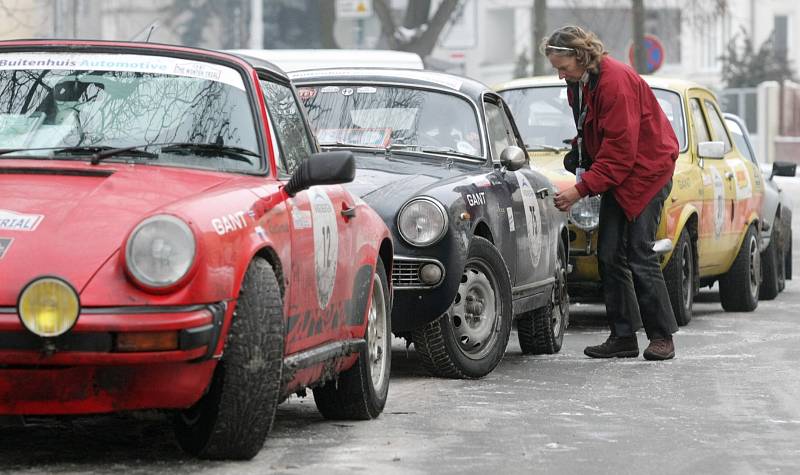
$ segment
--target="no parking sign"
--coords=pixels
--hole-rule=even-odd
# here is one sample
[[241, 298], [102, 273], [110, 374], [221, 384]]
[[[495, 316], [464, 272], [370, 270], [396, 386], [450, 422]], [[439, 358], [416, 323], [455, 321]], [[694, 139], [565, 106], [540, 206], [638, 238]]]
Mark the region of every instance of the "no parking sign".
[[[655, 72], [662, 66], [664, 59], [664, 48], [662, 43], [656, 36], [647, 34], [644, 37], [644, 47], [646, 54], [646, 73], [650, 74]], [[634, 50], [634, 46], [632, 43], [629, 49], [629, 63], [635, 67]]]

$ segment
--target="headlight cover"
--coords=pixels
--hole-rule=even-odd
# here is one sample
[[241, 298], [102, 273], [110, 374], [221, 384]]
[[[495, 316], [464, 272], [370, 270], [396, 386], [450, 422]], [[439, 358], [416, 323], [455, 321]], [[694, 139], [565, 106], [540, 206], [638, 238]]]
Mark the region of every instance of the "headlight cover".
[[80, 311], [80, 306], [78, 294], [72, 286], [60, 278], [45, 276], [37, 279], [26, 285], [20, 294], [18, 301], [18, 315], [25, 328], [36, 335], [43, 337], [56, 337], [65, 333], [73, 327], [78, 318]]
[[446, 210], [442, 204], [431, 198], [424, 197], [411, 199], [400, 210], [397, 221], [398, 229], [402, 238], [410, 244], [419, 247], [432, 245], [443, 237], [447, 230], [448, 222]]
[[587, 196], [582, 198], [572, 206], [569, 216], [571, 222], [584, 231], [590, 231], [596, 229], [599, 223], [600, 198], [599, 194], [594, 196]]
[[175, 285], [183, 279], [192, 267], [195, 260], [196, 250], [196, 241], [195, 236], [188, 224], [173, 215], [155, 215], [144, 220], [136, 226], [128, 239], [125, 250], [125, 259], [127, 271], [136, 282], [147, 288], [162, 289]]

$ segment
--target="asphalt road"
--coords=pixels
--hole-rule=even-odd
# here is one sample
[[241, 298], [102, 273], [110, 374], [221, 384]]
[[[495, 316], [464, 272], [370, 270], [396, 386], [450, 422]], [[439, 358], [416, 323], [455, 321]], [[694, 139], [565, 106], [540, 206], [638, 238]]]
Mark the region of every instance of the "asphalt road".
[[[642, 359], [592, 360], [582, 354], [583, 347], [606, 339], [602, 307], [572, 305], [573, 324], [567, 332], [561, 353], [550, 356], [522, 356], [515, 334], [504, 359], [493, 373], [479, 381], [431, 379], [419, 368], [413, 348], [407, 353], [399, 341], [395, 347], [389, 401], [380, 419], [364, 422], [329, 422], [320, 417], [311, 398], [293, 397], [279, 407], [274, 429], [262, 452], [250, 463], [199, 462], [182, 454], [173, 441], [169, 424], [157, 414], [145, 418], [111, 417], [55, 421], [34, 419], [26, 427], [0, 427], [0, 470], [27, 473], [119, 472], [130, 473], [358, 473], [619, 473], [706, 473], [735, 474], [800, 472], [800, 272], [775, 301], [762, 301], [754, 313], [725, 313], [714, 290], [704, 290], [695, 304], [695, 318], [675, 336], [677, 358], [668, 362], [649, 362]], [[794, 269], [800, 269], [800, 211], [794, 213]], [[791, 193], [800, 192], [800, 182], [785, 182]], [[646, 347], [644, 335], [639, 335], [640, 347]]]

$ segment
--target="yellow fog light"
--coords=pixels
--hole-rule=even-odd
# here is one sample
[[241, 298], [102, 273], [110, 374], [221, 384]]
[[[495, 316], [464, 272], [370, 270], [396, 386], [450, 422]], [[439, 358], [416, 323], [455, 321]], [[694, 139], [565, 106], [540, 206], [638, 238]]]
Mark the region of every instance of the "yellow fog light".
[[59, 278], [51, 277], [43, 277], [29, 283], [23, 290], [18, 300], [18, 311], [20, 319], [25, 327], [34, 334], [44, 337], [55, 337], [61, 335], [70, 330], [77, 320], [80, 310], [80, 306], [77, 292], [67, 283]]

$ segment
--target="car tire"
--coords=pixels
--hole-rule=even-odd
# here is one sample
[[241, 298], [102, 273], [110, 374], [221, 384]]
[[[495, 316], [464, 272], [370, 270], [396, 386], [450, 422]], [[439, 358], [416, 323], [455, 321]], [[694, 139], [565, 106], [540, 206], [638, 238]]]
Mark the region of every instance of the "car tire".
[[435, 376], [454, 378], [480, 378], [491, 372], [503, 358], [510, 334], [513, 316], [510, 279], [506, 265], [500, 253], [491, 242], [475, 235], [471, 241], [460, 284], [450, 308], [439, 318], [413, 332], [413, 342], [424, 367]]
[[567, 263], [566, 254], [563, 243], [559, 242], [555, 273], [556, 280], [552, 292], [550, 300], [546, 306], [528, 313], [517, 321], [518, 336], [521, 349], [523, 354], [554, 354], [560, 351], [563, 343], [564, 334], [569, 322], [569, 296], [567, 292]]
[[777, 229], [779, 237], [777, 241], [778, 245], [776, 249], [776, 259], [778, 270], [777, 288], [779, 293], [785, 290], [786, 284], [785, 256], [787, 252], [787, 243], [785, 237], [787, 233], [786, 223], [784, 221], [782, 213], [781, 217], [779, 229]]
[[760, 256], [758, 239], [754, 227], [750, 226], [745, 235], [738, 253], [729, 271], [719, 279], [720, 299], [724, 311], [742, 311], [747, 312], [755, 310], [758, 305], [760, 270]]
[[186, 452], [204, 459], [250, 460], [260, 451], [271, 428], [280, 396], [284, 346], [284, 329], [283, 308], [279, 285], [273, 269], [267, 261], [257, 257], [249, 265], [242, 284], [222, 358], [217, 365], [208, 391], [194, 406], [177, 414], [175, 418], [175, 430], [178, 443]]
[[784, 238], [784, 242], [786, 247], [784, 261], [784, 275], [786, 280], [792, 280], [792, 255], [793, 243], [792, 239], [791, 218], [788, 225], [786, 235]]
[[378, 417], [383, 410], [387, 399], [391, 364], [391, 299], [386, 272], [381, 260], [378, 260], [374, 274], [371, 297], [367, 317], [368, 321], [365, 336], [366, 346], [361, 350], [356, 364], [339, 375], [337, 380], [329, 381], [322, 386], [313, 389], [314, 401], [321, 414], [328, 419], [368, 420]]
[[779, 258], [780, 240], [780, 236], [776, 231], [771, 238], [768, 246], [761, 254], [761, 282], [759, 290], [759, 300], [772, 300], [776, 298], [780, 290], [780, 273], [783, 266], [783, 259]]
[[685, 226], [681, 231], [679, 238], [670, 259], [662, 272], [665, 281], [674, 315], [679, 326], [685, 326], [691, 321], [693, 314], [693, 303], [695, 292], [695, 268], [693, 243]]

